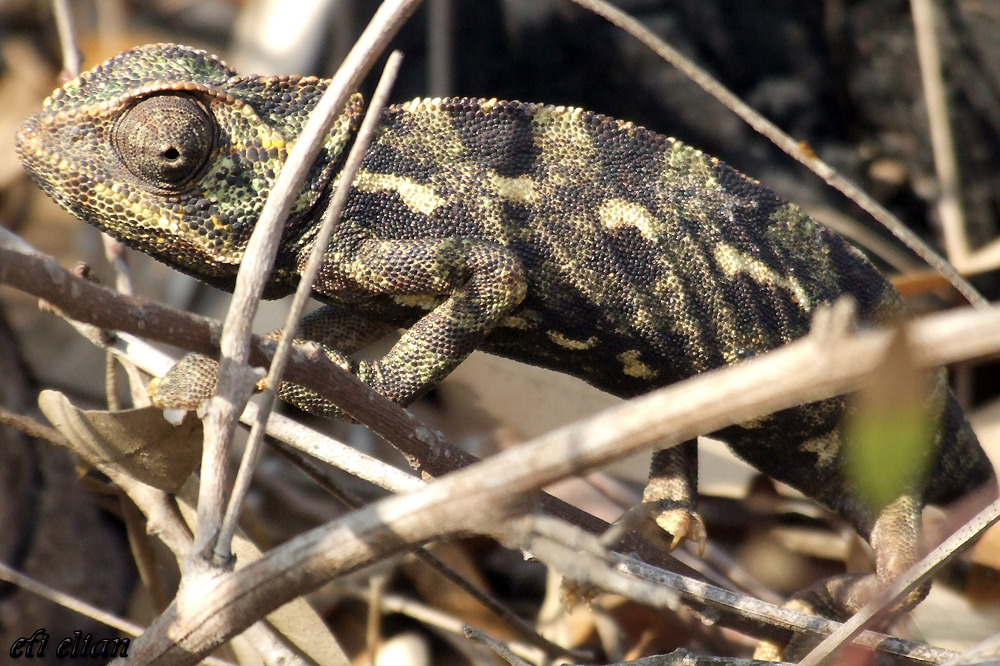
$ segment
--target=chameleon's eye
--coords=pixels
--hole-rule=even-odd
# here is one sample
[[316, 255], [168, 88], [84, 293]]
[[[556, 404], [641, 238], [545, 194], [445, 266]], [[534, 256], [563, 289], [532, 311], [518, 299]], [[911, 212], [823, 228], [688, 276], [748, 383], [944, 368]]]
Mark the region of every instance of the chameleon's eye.
[[210, 155], [215, 143], [214, 121], [200, 102], [188, 96], [175, 94], [163, 94], [144, 99], [128, 109], [116, 123], [113, 133], [113, 144], [125, 165], [136, 178], [159, 189], [174, 190], [178, 189], [199, 173]]

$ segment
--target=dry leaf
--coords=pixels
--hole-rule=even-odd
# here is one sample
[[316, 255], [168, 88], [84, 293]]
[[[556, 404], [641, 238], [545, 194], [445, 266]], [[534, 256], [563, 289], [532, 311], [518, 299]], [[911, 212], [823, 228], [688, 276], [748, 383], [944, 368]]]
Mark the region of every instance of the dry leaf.
[[141, 482], [168, 492], [175, 492], [182, 486], [200, 462], [203, 436], [201, 422], [193, 413], [189, 413], [177, 427], [165, 420], [162, 410], [151, 407], [113, 412], [96, 410], [81, 410], [72, 405], [65, 395], [56, 391], [46, 390], [39, 395], [39, 406], [48, 419], [70, 442], [74, 453], [99, 469], [110, 466]]

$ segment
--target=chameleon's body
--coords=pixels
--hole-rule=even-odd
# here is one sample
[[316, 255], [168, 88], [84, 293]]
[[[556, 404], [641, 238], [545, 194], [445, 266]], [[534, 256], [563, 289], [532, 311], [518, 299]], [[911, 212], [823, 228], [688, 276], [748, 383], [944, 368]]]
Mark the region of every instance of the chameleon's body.
[[[628, 397], [774, 349], [806, 334], [815, 308], [850, 294], [862, 325], [890, 324], [903, 314], [895, 290], [857, 250], [767, 189], [699, 151], [631, 124], [570, 108], [467, 99], [416, 101], [387, 109], [374, 143], [369, 149], [314, 288], [314, 297], [332, 306], [308, 318], [301, 335], [326, 343], [332, 356], [380, 392], [405, 406], [432, 387], [476, 348], [574, 375], [612, 394]], [[182, 47], [154, 45], [123, 54], [57, 90], [17, 137], [21, 159], [41, 186], [74, 214], [146, 253], [217, 286], [231, 290], [245, 244], [279, 168], [327, 82], [314, 79], [241, 77], [211, 56]], [[746, 461], [843, 514], [875, 547], [882, 579], [915, 560], [918, 513], [925, 502], [948, 502], [993, 479], [992, 468], [940, 376], [941, 417], [935, 462], [925, 484], [877, 516], [855, 497], [840, 470], [838, 429], [846, 404], [841, 397], [796, 408], [718, 434]], [[267, 295], [280, 297], [294, 289], [328, 198], [363, 112], [356, 96], [331, 132], [288, 221]], [[681, 535], [702, 538], [700, 521], [693, 512], [696, 450], [691, 442], [657, 456], [647, 500], [663, 501], [663, 524]], [[828, 585], [829, 610], [848, 612], [871, 593], [872, 578]], [[358, 363], [343, 356], [399, 327], [407, 330], [390, 352], [378, 362]], [[318, 413], [336, 413], [316, 398], [292, 389], [296, 403]]]

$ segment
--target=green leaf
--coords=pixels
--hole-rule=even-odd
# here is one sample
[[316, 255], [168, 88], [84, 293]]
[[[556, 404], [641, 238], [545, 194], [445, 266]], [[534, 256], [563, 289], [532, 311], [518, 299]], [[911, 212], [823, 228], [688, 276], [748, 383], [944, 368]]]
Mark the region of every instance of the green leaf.
[[942, 374], [933, 377], [914, 369], [905, 332], [900, 332], [880, 367], [873, 373], [867, 386], [854, 396], [842, 430], [844, 451], [843, 460], [847, 477], [860, 499], [876, 514], [900, 496], [910, 493], [922, 485], [930, 460], [939, 414], [946, 388]]

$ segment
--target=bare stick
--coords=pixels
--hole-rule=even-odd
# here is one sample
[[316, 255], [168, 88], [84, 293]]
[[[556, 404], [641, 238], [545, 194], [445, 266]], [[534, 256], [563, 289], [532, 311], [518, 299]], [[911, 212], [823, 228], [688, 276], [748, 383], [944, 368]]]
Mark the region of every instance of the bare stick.
[[262, 448], [266, 422], [272, 410], [300, 320], [312, 291], [312, 286], [322, 266], [327, 248], [338, 223], [349, 193], [364, 156], [370, 144], [402, 61], [402, 55], [397, 51], [390, 55], [354, 143], [340, 175], [340, 181], [325, 214], [308, 261], [297, 288], [265, 382], [266, 387], [255, 418], [215, 548], [214, 557], [219, 561], [227, 561], [231, 556], [230, 545], [250, 483], [253, 471]]
[[67, 80], [79, 75], [81, 67], [81, 56], [77, 44], [71, 9], [67, 0], [52, 0], [52, 6], [62, 50], [63, 64], [63, 76]]
[[[251, 394], [255, 377], [247, 364], [250, 353], [251, 325], [273, 265], [286, 218], [308, 171], [315, 159], [331, 126], [345, 107], [348, 97], [398, 30], [419, 4], [421, 0], [385, 0], [353, 47], [314, 109], [281, 170], [265, 203], [250, 239], [237, 277], [232, 300], [223, 328], [217, 388], [206, 415], [197, 529], [193, 554], [207, 562], [220, 529], [225, 507], [225, 496], [230, 476], [227, 464], [230, 444], [237, 420]], [[193, 570], [203, 566], [192, 559], [188, 566]]]
[[[193, 338], [173, 320], [163, 319], [160, 311], [71, 276], [54, 265], [36, 258], [0, 250], [0, 281], [12, 283], [28, 291], [52, 290], [48, 295], [72, 308], [79, 307], [82, 316], [102, 325], [117, 327], [120, 323], [175, 344], [190, 344]], [[875, 368], [889, 338], [886, 333], [865, 333], [844, 342], [833, 357], [818, 355], [810, 348], [818, 341], [809, 338], [767, 355], [767, 367], [775, 370], [771, 363], [778, 363], [783, 369], [760, 380], [756, 379], [730, 394], [734, 407], [752, 408], [744, 402], [758, 390], [773, 391], [784, 377], [798, 382], [811, 372], [819, 374], [803, 384], [787, 387], [792, 392], [777, 403], [757, 404], [755, 413], [767, 413], [802, 400], [817, 399], [847, 388], [868, 368]], [[911, 337], [918, 363], [927, 366], [988, 354], [1000, 349], [1000, 308], [986, 312], [958, 311], [928, 317], [911, 325]], [[660, 402], [643, 403], [659, 396], [658, 392], [622, 407], [645, 405], [646, 414], [669, 416], [668, 408], [692, 409], [689, 403], [679, 402], [676, 393], [662, 406]], [[685, 391], [717, 374], [713, 373], [662, 391]], [[721, 422], [697, 422], [694, 432], [705, 432], [724, 426]], [[111, 315], [120, 300], [127, 304], [120, 309], [128, 315], [108, 322], [100, 319]], [[712, 406], [728, 396], [716, 386], [710, 390]], [[799, 365], [785, 365], [779, 359], [788, 359], [790, 354], [799, 354]], [[754, 364], [746, 364], [725, 372], [746, 372]], [[827, 385], [821, 389], [812, 382], [822, 383], [832, 380], [837, 388]], [[105, 295], [107, 300], [92, 300], [94, 295]], [[828, 373], [823, 363], [833, 366]], [[636, 427], [647, 428], [644, 420]], [[635, 437], [637, 432], [633, 431], [626, 437]], [[177, 317], [191, 317], [182, 312]], [[850, 368], [848, 375], [841, 374]]]
[[[14, 235], [0, 227], [0, 281], [58, 305], [63, 316], [87, 322], [86, 326], [126, 331], [218, 359], [219, 323], [165, 306], [118, 294], [68, 273], [51, 258], [42, 255]], [[312, 390], [335, 404], [398, 449], [424, 475], [435, 477], [471, 464], [478, 459], [460, 448], [449, 446], [440, 435], [423, 424], [410, 413], [375, 392], [355, 376], [333, 363], [324, 355], [311, 352], [309, 348], [298, 347], [295, 358], [287, 370], [288, 380]], [[700, 579], [699, 573], [675, 560], [658, 545], [645, 540], [639, 534], [629, 534], [621, 541], [621, 548], [639, 554], [645, 561]], [[609, 527], [606, 522], [568, 503], [543, 493], [540, 501], [544, 510], [595, 533], [602, 533]], [[256, 365], [267, 365], [274, 341], [254, 337], [251, 361]], [[415, 480], [397, 471], [385, 479], [412, 488]], [[359, 465], [359, 470], [365, 474], [364, 458], [353, 456], [345, 450], [342, 457]], [[8, 250], [1, 246], [16, 247], [21, 251]], [[321, 451], [318, 442], [311, 447]]]
[[494, 639], [484, 632], [469, 625], [464, 625], [461, 630], [465, 636], [470, 639], [485, 645], [512, 666], [531, 666], [531, 664], [516, 655], [504, 644]]
[[67, 449], [71, 448], [64, 436], [57, 430], [48, 426], [29, 416], [18, 414], [0, 405], [0, 424], [16, 429], [30, 437], [45, 440]]
[[[466, 629], [467, 625], [455, 616], [437, 609], [415, 600], [398, 595], [383, 594], [379, 600], [379, 604], [382, 610], [406, 615], [423, 623], [428, 626], [454, 634], [463, 634], [467, 636]], [[544, 658], [540, 651], [531, 647], [512, 641], [507, 644], [512, 650], [536, 659]], [[361, 588], [356, 588], [351, 592], [361, 598], [367, 600], [371, 603], [373, 599], [372, 593]]]
[[[0, 579], [15, 585], [44, 598], [58, 605], [95, 620], [132, 636], [138, 636], [144, 631], [142, 627], [65, 593], [55, 589], [0, 562]], [[235, 666], [229, 662], [213, 657], [207, 657], [203, 661], [210, 666]]]
[[631, 34], [679, 70], [785, 152], [804, 165], [860, 206], [949, 281], [973, 306], [980, 308], [989, 304], [949, 263], [925, 243], [896, 217], [857, 186], [741, 100], [707, 72], [650, 31], [634, 18], [602, 0], [572, 0], [578, 4], [600, 15]]
[[1000, 498], [981, 511], [925, 557], [900, 576], [874, 600], [867, 604], [847, 621], [835, 632], [827, 637], [800, 662], [801, 666], [818, 666], [829, 662], [836, 652], [872, 623], [877, 616], [896, 603], [930, 577], [962, 549], [979, 536], [1000, 519]]
[[[271, 414], [267, 422], [266, 434], [308, 455], [323, 461], [356, 477], [397, 494], [418, 489], [426, 485], [425, 481], [363, 453], [347, 444], [319, 432], [280, 414]], [[119, 332], [111, 342], [110, 350], [155, 377], [162, 377], [178, 360], [168, 355], [135, 336]], [[256, 419], [257, 405], [249, 402], [240, 418], [245, 425], [252, 425]], [[1, 420], [4, 412], [0, 412]]]
[[938, 184], [937, 209], [943, 232], [945, 246], [949, 259], [960, 268], [968, 263], [970, 252], [966, 235], [966, 224], [962, 205], [959, 172], [953, 143], [948, 111], [947, 94], [942, 75], [941, 59], [932, 0], [911, 0], [910, 4], [923, 89]]
[[0, 578], [27, 590], [59, 605], [96, 620], [133, 636], [137, 636], [144, 632], [143, 628], [131, 622], [48, 586], [32, 578], [13, 569], [4, 563], [0, 561]]
[[429, 0], [427, 10], [427, 73], [429, 96], [435, 98], [452, 96], [453, 90], [454, 70], [452, 4], [451, 0]]
[[605, 666], [792, 666], [787, 662], [778, 662], [764, 661], [746, 658], [713, 656], [693, 653], [682, 648], [678, 648], [668, 654], [651, 656], [625, 662], [619, 662]]

